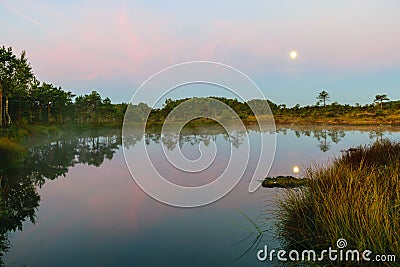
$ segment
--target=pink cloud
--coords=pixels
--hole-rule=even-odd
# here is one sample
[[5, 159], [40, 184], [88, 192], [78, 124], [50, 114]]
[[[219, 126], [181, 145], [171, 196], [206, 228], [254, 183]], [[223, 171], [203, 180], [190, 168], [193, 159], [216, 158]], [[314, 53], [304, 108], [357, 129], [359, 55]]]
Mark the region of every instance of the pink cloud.
[[[192, 27], [191, 20], [185, 21], [167, 12], [156, 12], [138, 4], [132, 7], [122, 3], [109, 6], [99, 5], [94, 8], [88, 4], [83, 4], [74, 11], [74, 17], [63, 14], [62, 10], [42, 4], [35, 5], [28, 3], [32, 16], [17, 6], [5, 5], [13, 12], [39, 28], [40, 33], [26, 42], [26, 50], [34, 68], [40, 79], [53, 81], [104, 78], [126, 77], [139, 83], [154, 73], [173, 64], [194, 60], [205, 60], [218, 61], [244, 69], [260, 72], [267, 67], [285, 72], [290, 67], [304, 70], [316, 68], [369, 68], [391, 66], [400, 63], [400, 56], [395, 52], [400, 44], [400, 36], [395, 34], [396, 30], [391, 21], [381, 23], [386, 26], [383, 30], [371, 22], [366, 14], [354, 20], [354, 12], [344, 12], [339, 20], [336, 13], [321, 13], [317, 10], [313, 10], [306, 16], [301, 14], [283, 19], [251, 18], [237, 20], [223, 17], [216, 19], [203, 18]], [[292, 49], [298, 50], [299, 58], [296, 66], [290, 66], [287, 53]], [[20, 36], [26, 36], [21, 31]]]

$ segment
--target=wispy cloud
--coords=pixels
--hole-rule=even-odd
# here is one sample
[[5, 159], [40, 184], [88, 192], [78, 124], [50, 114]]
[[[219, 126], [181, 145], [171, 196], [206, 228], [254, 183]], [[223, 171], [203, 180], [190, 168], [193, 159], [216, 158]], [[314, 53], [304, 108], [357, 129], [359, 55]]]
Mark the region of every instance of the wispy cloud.
[[[233, 65], [256, 76], [267, 75], [273, 73], [289, 76], [325, 72], [327, 76], [332, 71], [344, 72], [373, 71], [398, 68], [400, 64], [400, 55], [396, 52], [400, 44], [400, 37], [397, 27], [400, 23], [400, 18], [396, 13], [400, 4], [392, 1], [383, 1], [378, 4], [373, 1], [337, 1], [333, 4], [323, 4], [315, 0], [300, 4], [295, 1], [268, 2], [250, 1], [246, 3], [225, 1], [216, 3], [206, 0], [200, 3], [157, 2], [157, 5], [143, 1], [83, 2], [76, 1], [62, 2], [41, 1], [37, 3], [28, 1], [0, 2], [3, 8], [0, 12], [0, 33], [4, 43], [26, 50], [34, 68], [40, 79], [57, 83], [79, 85], [79, 81], [109, 81], [109, 87], [122, 80], [137, 85], [154, 73], [172, 64], [194, 60], [211, 60]], [[299, 52], [299, 58], [293, 63], [287, 55], [293, 48]], [[12, 31], [6, 27], [13, 27]]]
[[13, 13], [19, 17], [23, 19], [21, 20], [25, 23], [28, 23], [33, 25], [42, 31], [48, 31], [47, 27], [32, 16], [24, 12], [19, 8], [15, 5], [8, 1], [0, 1], [0, 4], [8, 11]]

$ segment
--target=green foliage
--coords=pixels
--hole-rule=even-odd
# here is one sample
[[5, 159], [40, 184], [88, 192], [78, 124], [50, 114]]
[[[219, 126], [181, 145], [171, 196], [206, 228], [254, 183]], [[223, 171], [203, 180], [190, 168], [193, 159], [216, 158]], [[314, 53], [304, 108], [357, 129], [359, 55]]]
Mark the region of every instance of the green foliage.
[[28, 96], [28, 91], [34, 80], [34, 76], [30, 65], [27, 59], [25, 51], [22, 51], [19, 57], [14, 55], [11, 47], [7, 48], [3, 46], [0, 49], [0, 119], [1, 125], [5, 125], [7, 126], [11, 124], [12, 120], [9, 109], [9, 101], [11, 97], [15, 101], [24, 101]]
[[102, 123], [117, 122], [121, 123], [126, 109], [126, 104], [120, 104], [114, 105], [109, 98], [102, 99], [100, 95], [95, 91], [88, 95], [79, 96], [73, 101], [75, 95], [49, 83], [39, 82], [34, 76], [24, 50], [19, 57], [14, 54], [11, 47], [7, 48], [3, 46], [0, 51], [0, 126], [8, 127], [12, 124], [20, 125], [45, 124], [86, 123], [97, 124]]
[[[137, 105], [130, 104], [129, 109], [127, 109], [127, 111], [124, 118], [132, 122], [144, 122], [147, 118], [151, 111], [151, 109], [147, 104], [143, 103], [140, 103]], [[154, 119], [154, 112], [152, 115]]]
[[10, 167], [15, 165], [21, 157], [25, 151], [24, 148], [10, 139], [4, 137], [0, 137], [0, 159], [1, 157], [0, 166], [0, 177], [1, 177], [3, 170]]
[[[250, 105], [255, 105], [259, 112], [267, 114], [268, 108], [266, 100], [255, 100], [250, 104], [238, 101], [237, 99], [230, 99], [222, 97], [215, 97], [197, 98], [187, 98], [175, 100], [167, 98], [162, 108], [156, 108], [152, 109], [142, 102], [138, 105], [131, 105], [126, 115], [131, 121], [143, 121], [147, 118], [144, 118], [143, 114], [147, 114], [150, 109], [150, 113], [147, 121], [147, 125], [163, 123], [170, 113], [174, 110], [173, 116], [172, 120], [185, 120], [189, 117], [198, 114], [205, 114], [216, 117], [220, 119], [229, 119], [233, 117], [231, 112], [229, 112], [229, 108], [233, 110], [241, 119], [245, 120], [254, 115]], [[215, 102], [216, 99], [219, 102]], [[179, 109], [175, 109], [178, 107], [179, 105]]]

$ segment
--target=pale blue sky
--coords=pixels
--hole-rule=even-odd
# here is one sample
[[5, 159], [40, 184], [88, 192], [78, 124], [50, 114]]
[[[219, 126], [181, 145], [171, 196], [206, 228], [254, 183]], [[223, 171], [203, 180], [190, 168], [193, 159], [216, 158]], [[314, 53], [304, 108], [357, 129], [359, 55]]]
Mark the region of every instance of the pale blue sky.
[[[38, 78], [79, 94], [97, 90], [104, 96], [108, 96], [115, 102], [128, 101], [137, 87], [151, 75], [170, 65], [193, 60], [211, 60], [231, 65], [249, 75], [258, 85], [269, 99], [278, 103], [310, 105], [315, 104], [317, 93], [324, 89], [330, 93], [332, 101], [336, 100], [342, 103], [370, 103], [376, 94], [386, 93], [392, 99], [400, 99], [400, 15], [400, 2], [395, 0], [373, 1], [293, 1], [215, 1], [207, 0], [195, 2], [189, 1], [10, 1], [0, 0], [0, 36], [2, 45], [11, 46], [18, 52], [25, 49]], [[290, 50], [297, 50], [299, 55], [296, 60], [290, 60], [289, 55]], [[188, 96], [183, 91], [181, 97], [189, 97], [194, 94], [188, 91]]]

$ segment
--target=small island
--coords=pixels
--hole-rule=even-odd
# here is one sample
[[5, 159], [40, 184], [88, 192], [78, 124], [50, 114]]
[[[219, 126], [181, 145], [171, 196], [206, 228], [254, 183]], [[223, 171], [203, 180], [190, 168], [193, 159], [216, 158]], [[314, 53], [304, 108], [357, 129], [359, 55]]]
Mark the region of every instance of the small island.
[[262, 182], [262, 186], [268, 188], [291, 188], [300, 187], [308, 185], [309, 181], [309, 179], [303, 178], [298, 178], [291, 176], [279, 176], [275, 177], [269, 177], [265, 178]]

